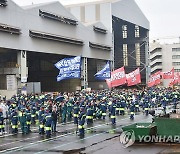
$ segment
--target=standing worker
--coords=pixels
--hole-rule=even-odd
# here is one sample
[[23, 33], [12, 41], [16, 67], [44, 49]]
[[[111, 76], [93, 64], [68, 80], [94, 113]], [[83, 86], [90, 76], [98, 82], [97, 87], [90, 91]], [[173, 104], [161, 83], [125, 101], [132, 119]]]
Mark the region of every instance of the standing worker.
[[26, 113], [27, 117], [27, 122], [26, 120], [27, 128], [27, 133], [31, 132], [30, 128], [31, 122], [31, 112], [30, 107], [27, 107]]
[[78, 124], [80, 138], [83, 138], [84, 136], [84, 127], [86, 115], [85, 114], [84, 107], [81, 107], [80, 109], [79, 122], [79, 126]]
[[46, 133], [46, 137], [50, 137], [51, 135], [51, 127], [52, 121], [52, 117], [51, 112], [50, 114], [48, 109], [46, 109], [45, 112], [45, 117], [44, 115], [45, 121], [45, 127]]
[[13, 110], [10, 116], [11, 117], [11, 121], [12, 133], [14, 134], [18, 133], [18, 113], [16, 109], [14, 110]]
[[77, 102], [75, 102], [73, 109], [73, 111], [74, 115], [73, 113], [74, 120], [74, 124], [78, 124], [78, 117], [80, 108], [79, 110], [78, 100]]
[[52, 132], [56, 132], [57, 116], [57, 111], [56, 107], [53, 107], [52, 110], [52, 127], [51, 125], [52, 129]]
[[21, 126], [22, 134], [26, 134], [27, 132], [27, 122], [26, 124], [27, 120], [27, 117], [24, 107], [21, 112], [20, 110], [19, 117], [20, 124]]
[[44, 134], [44, 109], [43, 105], [40, 109], [39, 113], [38, 113], [39, 127], [39, 134]]
[[2, 134], [3, 135], [5, 131], [4, 128], [5, 127], [4, 124], [4, 119], [2, 109], [0, 107], [0, 130]]
[[88, 103], [87, 112], [86, 110], [86, 115], [87, 125], [90, 125], [90, 127], [93, 123], [93, 110], [94, 112], [92, 105], [91, 107], [91, 103]]
[[116, 101], [115, 99], [111, 105], [110, 111], [111, 113], [111, 117], [112, 125], [115, 125], [116, 123]]

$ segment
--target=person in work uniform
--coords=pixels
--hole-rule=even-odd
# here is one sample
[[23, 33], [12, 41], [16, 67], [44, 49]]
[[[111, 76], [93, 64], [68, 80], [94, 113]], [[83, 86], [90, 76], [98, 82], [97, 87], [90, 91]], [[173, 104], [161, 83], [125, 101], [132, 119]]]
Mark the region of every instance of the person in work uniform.
[[62, 104], [61, 108], [62, 112], [62, 123], [65, 124], [66, 122], [66, 118], [67, 110], [67, 106], [65, 101], [63, 101]]
[[11, 123], [12, 133], [14, 134], [18, 133], [18, 113], [16, 109], [14, 109], [11, 114], [10, 116], [11, 118]]
[[79, 131], [79, 135], [81, 138], [84, 137], [85, 131], [84, 132], [84, 127], [86, 116], [84, 107], [81, 107], [80, 110], [79, 118], [77, 119], [79, 119], [79, 123], [78, 127]]
[[100, 103], [100, 108], [102, 112], [102, 117], [104, 121], [106, 116], [107, 106], [105, 100], [101, 102]]
[[80, 109], [79, 108], [78, 102], [75, 102], [73, 109], [73, 114], [74, 120], [74, 124], [78, 124], [78, 117]]
[[35, 104], [33, 104], [31, 110], [31, 120], [32, 124], [35, 124], [37, 122], [35, 121], [36, 115], [36, 109]]
[[116, 100], [112, 100], [114, 101], [112, 102], [110, 111], [111, 113], [111, 119], [112, 125], [115, 125], [116, 123]]
[[125, 98], [122, 98], [121, 102], [120, 103], [120, 115], [125, 115], [125, 111], [126, 103]]
[[0, 107], [0, 131], [2, 134], [3, 135], [5, 131], [4, 126], [5, 128], [4, 123], [4, 119], [2, 109]]
[[94, 110], [91, 104], [92, 103], [88, 103], [87, 112], [86, 110], [86, 115], [87, 125], [92, 125], [93, 123], [93, 112]]
[[134, 115], [135, 105], [133, 103], [131, 104], [129, 110], [130, 108], [130, 119], [133, 120], [134, 119]]
[[31, 124], [31, 111], [29, 105], [26, 110], [27, 120], [26, 118], [27, 122], [26, 120], [27, 128], [27, 133], [31, 132], [30, 128]]
[[45, 120], [44, 118], [45, 124], [46, 137], [50, 137], [51, 135], [51, 127], [52, 121], [52, 117], [51, 112], [50, 114], [48, 109], [46, 109], [45, 112], [45, 117], [44, 115]]
[[43, 105], [40, 109], [38, 116], [39, 124], [39, 134], [44, 134], [44, 123], [45, 125], [44, 118], [44, 109]]
[[22, 134], [26, 134], [27, 132], [27, 117], [25, 109], [24, 108], [20, 111], [19, 112], [19, 119], [21, 127], [22, 133]]
[[72, 108], [73, 110], [72, 100], [71, 100], [67, 102], [67, 120], [70, 121], [71, 121], [72, 117]]
[[57, 118], [58, 117], [57, 112], [57, 108], [55, 107], [52, 108], [52, 114], [51, 112], [52, 116], [52, 132], [56, 133], [54, 132], [56, 132]]

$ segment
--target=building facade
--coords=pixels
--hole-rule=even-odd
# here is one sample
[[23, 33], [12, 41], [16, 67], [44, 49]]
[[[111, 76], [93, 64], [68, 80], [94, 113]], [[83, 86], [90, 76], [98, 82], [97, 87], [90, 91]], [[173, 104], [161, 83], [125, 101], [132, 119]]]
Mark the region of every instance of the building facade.
[[[10, 0], [0, 0], [0, 94], [4, 95], [9, 94], [10, 96], [25, 87], [27, 82], [40, 82], [42, 91], [44, 92], [55, 91], [75, 91], [77, 87], [88, 86], [94, 89], [94, 88], [105, 87], [105, 82], [94, 81], [92, 84], [87, 80], [94, 77], [98, 63], [104, 63], [107, 61], [112, 59], [112, 36], [111, 32], [104, 28], [103, 24], [101, 22], [84, 25], [75, 17], [62, 5], [58, 2], [54, 2], [21, 7]], [[61, 82], [56, 82], [56, 77], [58, 74], [58, 70], [53, 66], [56, 62], [66, 57], [70, 57], [73, 56], [82, 56], [82, 68], [81, 79], [77, 79], [65, 80]], [[88, 74], [87, 72], [87, 68], [91, 68], [92, 72]]]
[[[154, 42], [150, 44], [150, 58], [151, 74], [153, 74], [159, 71], [165, 72], [170, 71], [173, 67], [175, 71], [176, 72], [180, 72], [180, 43], [168, 44], [161, 44], [155, 41]], [[163, 85], [167, 87], [169, 84], [170, 80], [164, 80], [163, 83]]]
[[134, 0], [105, 0], [103, 1], [91, 2], [87, 3], [83, 3], [71, 5], [66, 6], [70, 12], [74, 15], [81, 21], [86, 24], [101, 21], [105, 25], [107, 29], [113, 33], [113, 39], [112, 37], [114, 50], [113, 57], [114, 61], [113, 65], [114, 69], [121, 68], [119, 67], [125, 66], [126, 74], [134, 70], [139, 67], [141, 71], [142, 80], [142, 84], [145, 85], [147, 76], [150, 72], [147, 71], [148, 65], [147, 61], [148, 57], [149, 32], [149, 22], [137, 5]]

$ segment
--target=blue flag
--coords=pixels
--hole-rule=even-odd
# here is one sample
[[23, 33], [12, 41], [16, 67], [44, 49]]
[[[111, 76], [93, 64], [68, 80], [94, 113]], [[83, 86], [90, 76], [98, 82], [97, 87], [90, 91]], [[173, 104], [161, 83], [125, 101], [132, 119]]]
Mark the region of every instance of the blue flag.
[[78, 57], [65, 58], [61, 60], [55, 64], [55, 67], [59, 69], [59, 75], [57, 77], [57, 81], [60, 81], [66, 79], [76, 78], [80, 78], [81, 76], [81, 58], [80, 56], [76, 56]]
[[102, 70], [98, 72], [94, 75], [96, 78], [96, 79], [101, 80], [103, 80], [111, 78], [111, 74], [110, 65], [109, 60]]

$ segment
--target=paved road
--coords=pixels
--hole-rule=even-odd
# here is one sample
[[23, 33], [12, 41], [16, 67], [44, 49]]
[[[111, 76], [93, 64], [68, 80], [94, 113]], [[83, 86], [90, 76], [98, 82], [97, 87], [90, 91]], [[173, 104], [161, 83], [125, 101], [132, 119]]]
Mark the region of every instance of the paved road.
[[[86, 134], [84, 138], [80, 139], [76, 132], [76, 125], [69, 123], [65, 125], [61, 125], [59, 124], [57, 128], [58, 132], [55, 134], [53, 134], [51, 138], [47, 138], [38, 134], [37, 127], [34, 127], [32, 133], [25, 135], [21, 134], [15, 135], [8, 134], [4, 137], [0, 137], [0, 153], [10, 153], [14, 154], [18, 153], [38, 153], [36, 154], [45, 153], [80, 153], [78, 152], [85, 153], [112, 153], [110, 154], [119, 153], [144, 153], [148, 154], [148, 152], [152, 154], [153, 153], [157, 153], [167, 149], [167, 146], [152, 145], [138, 145], [134, 144], [134, 145], [126, 149], [123, 148], [119, 141], [119, 136], [122, 131], [122, 126], [123, 126], [138, 122], [151, 122], [152, 118], [150, 115], [146, 116], [141, 113], [138, 115], [136, 115], [134, 121], [130, 120], [128, 115], [122, 116], [117, 116], [117, 122], [116, 126], [112, 126], [108, 117], [105, 121], [99, 120], [94, 121], [94, 125], [90, 128], [86, 128]], [[145, 152], [147, 149], [147, 153]], [[153, 151], [152, 149], [153, 146]]]

